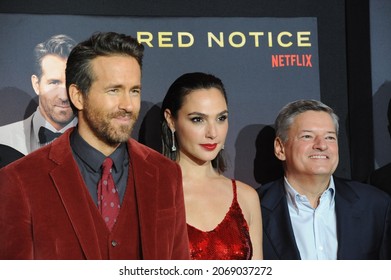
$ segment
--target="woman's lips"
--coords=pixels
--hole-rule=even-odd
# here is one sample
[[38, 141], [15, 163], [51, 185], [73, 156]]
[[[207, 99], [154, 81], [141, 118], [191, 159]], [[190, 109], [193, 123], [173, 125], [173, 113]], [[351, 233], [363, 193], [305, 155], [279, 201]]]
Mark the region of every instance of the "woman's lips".
[[207, 150], [212, 151], [215, 149], [216, 149], [217, 145], [216, 143], [214, 144], [201, 144], [202, 147]]

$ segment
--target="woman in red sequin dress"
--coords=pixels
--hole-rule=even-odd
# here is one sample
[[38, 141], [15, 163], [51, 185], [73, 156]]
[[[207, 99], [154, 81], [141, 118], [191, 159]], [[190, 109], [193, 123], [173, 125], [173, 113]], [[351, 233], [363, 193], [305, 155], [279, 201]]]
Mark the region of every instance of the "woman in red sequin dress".
[[227, 98], [224, 86], [220, 79], [210, 74], [196, 72], [182, 75], [171, 85], [163, 101], [161, 110], [162, 126], [163, 152], [166, 156], [178, 162], [182, 170], [187, 222], [191, 259], [237, 260], [242, 259], [262, 259], [262, 222], [259, 198], [255, 190], [250, 186], [241, 182], [225, 177], [222, 173], [227, 169], [223, 156], [224, 145], [228, 130], [228, 113]]

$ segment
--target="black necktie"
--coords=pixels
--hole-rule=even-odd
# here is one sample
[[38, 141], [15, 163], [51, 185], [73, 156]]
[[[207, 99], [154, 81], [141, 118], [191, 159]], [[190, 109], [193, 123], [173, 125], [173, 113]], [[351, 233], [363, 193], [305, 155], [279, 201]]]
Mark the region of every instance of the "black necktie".
[[57, 133], [53, 132], [50, 130], [44, 127], [40, 127], [38, 135], [39, 139], [39, 143], [42, 144], [48, 143], [52, 141], [58, 137], [62, 135], [62, 133]]

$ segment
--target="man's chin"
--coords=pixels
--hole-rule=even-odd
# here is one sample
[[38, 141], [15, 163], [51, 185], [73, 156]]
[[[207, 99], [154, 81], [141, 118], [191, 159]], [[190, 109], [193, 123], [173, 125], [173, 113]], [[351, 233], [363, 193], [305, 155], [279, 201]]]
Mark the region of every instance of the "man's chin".
[[329, 170], [316, 170], [312, 173], [315, 175], [321, 177], [330, 177], [333, 173]]
[[120, 144], [125, 143], [129, 140], [130, 136], [126, 136], [122, 137], [117, 136], [115, 137], [111, 137], [110, 139], [106, 139], [105, 143], [106, 142], [109, 145], [113, 147], [115, 147], [119, 145]]
[[112, 142], [120, 143], [127, 142], [130, 137], [131, 137], [132, 129], [128, 129], [124, 130], [122, 129], [116, 130], [118, 131], [113, 132], [110, 140], [114, 141]]
[[55, 113], [51, 115], [51, 118], [57, 122], [60, 123], [69, 123], [75, 116], [75, 115], [72, 110], [68, 109], [66, 110], [57, 110], [56, 112], [52, 112]]

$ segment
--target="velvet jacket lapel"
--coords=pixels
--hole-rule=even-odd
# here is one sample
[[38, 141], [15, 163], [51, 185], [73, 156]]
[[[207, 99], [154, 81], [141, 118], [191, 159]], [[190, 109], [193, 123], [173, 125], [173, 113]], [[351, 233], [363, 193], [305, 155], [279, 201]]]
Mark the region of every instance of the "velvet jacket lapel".
[[135, 189], [137, 202], [140, 227], [140, 231], [143, 259], [155, 259], [157, 247], [157, 217], [156, 215], [157, 211], [157, 194], [156, 189], [158, 185], [158, 167], [154, 165], [148, 160], [149, 152], [144, 149], [142, 150], [138, 148], [140, 144], [133, 139], [129, 139], [129, 149], [128, 149], [133, 167], [134, 173]]
[[53, 142], [49, 157], [56, 165], [50, 172], [50, 175], [56, 188], [57, 188], [65, 209], [68, 214], [69, 218], [86, 258], [87, 259], [101, 259], [98, 240], [97, 236], [92, 234], [93, 233], [94, 223], [88, 205], [88, 201], [89, 197], [86, 196], [87, 192], [82, 188], [85, 188], [84, 183], [76, 162], [73, 157], [70, 145], [69, 135], [74, 128], [70, 128], [64, 135]]

